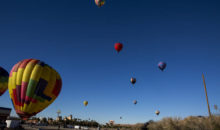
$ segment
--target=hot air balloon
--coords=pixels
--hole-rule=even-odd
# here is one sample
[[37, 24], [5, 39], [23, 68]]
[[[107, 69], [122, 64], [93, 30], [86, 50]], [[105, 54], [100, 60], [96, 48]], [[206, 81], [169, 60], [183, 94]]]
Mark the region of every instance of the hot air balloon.
[[155, 112], [156, 115], [159, 115], [160, 113], [159, 109], [158, 111], [157, 109]]
[[133, 76], [130, 80], [131, 83], [134, 84], [136, 83], [136, 78], [133, 78]]
[[86, 106], [88, 105], [88, 101], [84, 101], [83, 103], [85, 107]]
[[101, 7], [105, 4], [105, 0], [95, 0], [95, 4], [99, 7]]
[[62, 85], [62, 81], [60, 76], [56, 70], [55, 70], [51, 67], [43, 62], [39, 60], [33, 59], [26, 59], [21, 61], [14, 65], [10, 73], [9, 78], [9, 84], [8, 86], [9, 90], [9, 94], [16, 112], [20, 117], [21, 118], [25, 120], [35, 115], [40, 112], [48, 106], [56, 99], [59, 94], [61, 90]]
[[121, 43], [115, 43], [115, 47], [114, 45], [116, 51], [119, 53], [122, 49], [123, 48], [123, 44]]
[[166, 67], [167, 66], [165, 62], [159, 62], [158, 65], [159, 69], [161, 69], [163, 71]]
[[7, 71], [1, 67], [0, 68], [0, 96], [4, 94], [4, 93], [8, 88], [8, 81], [9, 75]]
[[122, 119], [122, 117], [119, 118]]
[[133, 102], [136, 106], [137, 102], [135, 99]]

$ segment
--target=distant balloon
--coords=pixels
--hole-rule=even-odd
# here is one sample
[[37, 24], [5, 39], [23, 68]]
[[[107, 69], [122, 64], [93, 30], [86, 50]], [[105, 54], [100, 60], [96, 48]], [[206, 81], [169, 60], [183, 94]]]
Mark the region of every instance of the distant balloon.
[[8, 88], [8, 84], [9, 74], [6, 70], [1, 67], [0, 68], [0, 96], [4, 94], [4, 93]]
[[8, 88], [9, 88], [9, 94], [16, 112], [21, 118], [25, 120], [35, 115], [43, 110], [51, 104], [58, 96], [61, 90], [62, 85], [62, 81], [60, 76], [57, 71], [48, 65], [43, 62], [39, 60], [33, 59], [26, 59], [21, 61], [14, 65], [10, 72]]
[[88, 101], [84, 101], [83, 103], [85, 107], [86, 106], [88, 105]]
[[99, 7], [101, 7], [105, 4], [105, 0], [95, 0], [95, 4]]
[[116, 51], [119, 53], [122, 49], [123, 48], [123, 44], [121, 43], [115, 43], [115, 47], [114, 45]]
[[159, 115], [160, 113], [159, 109], [158, 111], [157, 109], [155, 112], [156, 115]]
[[136, 78], [133, 78], [133, 76], [130, 80], [131, 83], [134, 84], [136, 83]]
[[163, 70], [162, 71], [166, 68], [167, 64], [164, 62], [159, 62], [158, 65], [159, 69]]
[[137, 104], [137, 100], [135, 100], [132, 102], [136, 105]]
[[119, 118], [122, 119], [122, 117]]

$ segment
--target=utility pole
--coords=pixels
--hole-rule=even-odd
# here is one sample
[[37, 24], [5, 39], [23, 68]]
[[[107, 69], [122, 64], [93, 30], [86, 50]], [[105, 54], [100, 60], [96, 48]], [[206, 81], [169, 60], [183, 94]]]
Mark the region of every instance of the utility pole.
[[59, 126], [58, 124], [58, 130], [60, 130], [60, 119], [59, 115], [61, 112], [61, 110], [59, 110], [57, 111], [58, 117], [58, 122]]
[[209, 105], [207, 92], [206, 85], [205, 81], [204, 74], [202, 74], [204, 86], [205, 90], [207, 103], [209, 116], [211, 119], [211, 114]]

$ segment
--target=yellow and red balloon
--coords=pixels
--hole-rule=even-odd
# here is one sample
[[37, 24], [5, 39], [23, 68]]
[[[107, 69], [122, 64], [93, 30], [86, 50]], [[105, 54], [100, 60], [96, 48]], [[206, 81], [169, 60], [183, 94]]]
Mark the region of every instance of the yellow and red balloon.
[[62, 81], [60, 75], [51, 67], [43, 62], [39, 60], [33, 59], [25, 59], [15, 64], [10, 73], [9, 78], [9, 82], [8, 86], [9, 90], [9, 94], [13, 104], [16, 112], [22, 119], [26, 119], [30, 117], [35, 115], [40, 112], [48, 106], [56, 99], [59, 94], [61, 90], [62, 85]]

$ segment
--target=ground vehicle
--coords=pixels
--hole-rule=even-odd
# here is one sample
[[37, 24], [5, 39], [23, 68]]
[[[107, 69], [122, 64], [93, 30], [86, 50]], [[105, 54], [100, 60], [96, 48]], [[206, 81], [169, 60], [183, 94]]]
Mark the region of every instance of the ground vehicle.
[[81, 127], [77, 125], [75, 125], [74, 128], [76, 129], [80, 129]]
[[81, 129], [86, 130], [88, 130], [90, 128], [83, 126], [82, 125]]
[[71, 125], [67, 125], [67, 128], [73, 128], [75, 127]]

